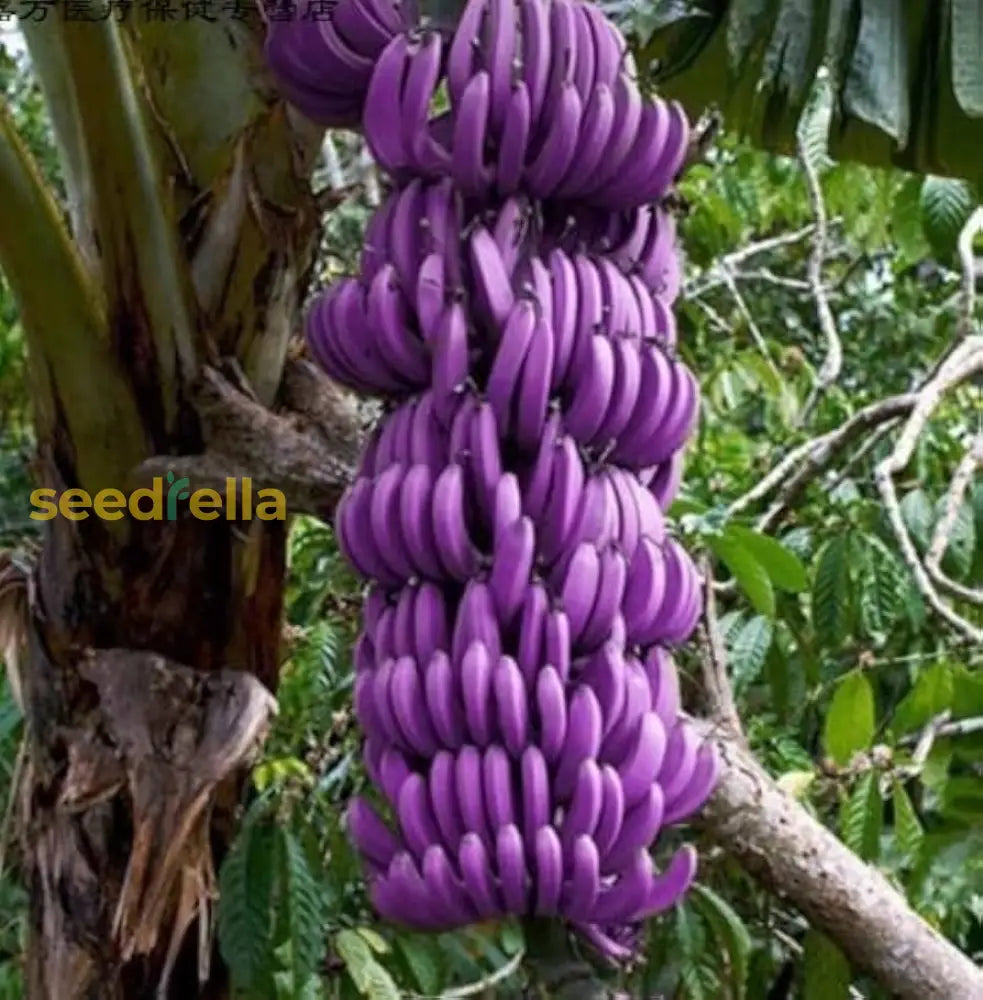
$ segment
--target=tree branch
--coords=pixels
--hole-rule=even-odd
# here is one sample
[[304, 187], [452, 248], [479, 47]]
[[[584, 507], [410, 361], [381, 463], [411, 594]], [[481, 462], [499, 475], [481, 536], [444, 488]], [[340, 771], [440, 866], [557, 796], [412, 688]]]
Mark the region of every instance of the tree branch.
[[[983, 732], [983, 717], [978, 716], [952, 721], [948, 721], [943, 717], [937, 720], [933, 719], [927, 728], [931, 728], [932, 738], [947, 738], [965, 736]], [[916, 733], [903, 736], [898, 742], [898, 746], [918, 746], [925, 735]], [[921, 755], [923, 760], [928, 753]]]
[[807, 265], [806, 278], [812, 290], [820, 330], [826, 342], [826, 353], [818, 373], [817, 379], [798, 419], [799, 427], [805, 424], [823, 393], [835, 383], [842, 369], [843, 358], [842, 345], [822, 280], [822, 270], [826, 254], [828, 223], [820, 182], [817, 172], [802, 144], [801, 136], [799, 142], [799, 158], [805, 178], [811, 206], [816, 221], [812, 249]]
[[783, 791], [754, 758], [745, 741], [728, 680], [726, 654], [717, 629], [715, 601], [710, 568], [705, 562], [706, 600], [700, 638], [703, 649], [703, 684], [711, 715], [710, 721], [693, 720], [708, 740], [716, 742], [722, 766], [716, 790], [696, 822], [772, 893], [791, 902], [817, 928], [833, 938], [857, 968], [869, 973], [900, 1000], [964, 1000], [983, 995], [983, 974], [969, 959], [922, 920], [878, 871], [867, 865], [799, 803]]
[[759, 524], [759, 530], [766, 530], [776, 523], [782, 512], [796, 500], [808, 483], [825, 468], [847, 447], [864, 433], [909, 412], [915, 404], [916, 395], [912, 393], [885, 398], [860, 410], [837, 428], [805, 442], [792, 450], [745, 494], [733, 501], [726, 512], [728, 518], [742, 512], [779, 489], [778, 498]]
[[748, 327], [749, 332], [756, 347], [776, 379], [780, 381], [781, 377], [769, 352], [767, 344], [747, 304], [736, 283], [733, 273], [729, 267], [725, 266], [721, 269], [722, 280], [735, 302], [741, 315]]
[[901, 549], [902, 556], [912, 573], [921, 594], [936, 613], [952, 627], [974, 642], [983, 642], [983, 630], [958, 613], [941, 598], [916, 549], [903, 519], [893, 477], [906, 468], [928, 421], [946, 391], [983, 368], [983, 335], [964, 339], [942, 365], [935, 376], [916, 393], [916, 403], [890, 455], [876, 467], [875, 477], [891, 526]]
[[746, 749], [733, 739], [707, 726], [707, 736], [716, 742], [723, 764], [717, 788], [698, 823], [770, 891], [794, 904], [815, 927], [832, 937], [857, 968], [873, 976], [898, 1000], [969, 1000], [983, 995], [983, 971], [919, 917], [880, 873], [859, 858], [797, 802], [783, 792]]
[[738, 265], [757, 255], [790, 246], [800, 242], [812, 235], [815, 230], [815, 223], [811, 223], [801, 229], [756, 241], [733, 251], [716, 260], [712, 266], [698, 278], [692, 279], [684, 285], [684, 296], [688, 299], [694, 298], [719, 285], [724, 283], [723, 270], [738, 271]]
[[979, 433], [974, 439], [954, 472], [947, 494], [943, 514], [938, 522], [924, 561], [925, 568], [930, 578], [942, 589], [954, 596], [968, 602], [983, 605], [983, 587], [969, 588], [951, 579], [941, 568], [941, 562], [947, 548], [965, 494], [977, 468], [983, 466], [983, 433]]
[[357, 413], [349, 399], [306, 361], [295, 361], [288, 365], [284, 393], [297, 408], [294, 412], [274, 413], [237, 388], [214, 368], [205, 368], [193, 395], [202, 424], [206, 447], [204, 454], [188, 456], [154, 456], [133, 469], [129, 478], [132, 485], [143, 484], [170, 471], [189, 478], [195, 488], [206, 487], [226, 493], [228, 479], [251, 478], [255, 489], [276, 488], [284, 493], [289, 510], [311, 514], [329, 522], [341, 493], [354, 476], [361, 436]]
[[976, 286], [977, 276], [973, 248], [976, 237], [983, 234], [983, 205], [979, 205], [962, 226], [958, 239], [958, 247], [962, 276], [960, 295], [958, 332], [960, 337], [964, 338], [972, 334], [976, 297]]
[[712, 569], [709, 558], [703, 558], [701, 566], [704, 582], [704, 605], [703, 622], [698, 633], [698, 640], [701, 650], [703, 689], [706, 697], [709, 716], [739, 742], [744, 743], [744, 734], [729, 678], [725, 649], [719, 626], [716, 608], [716, 599]]

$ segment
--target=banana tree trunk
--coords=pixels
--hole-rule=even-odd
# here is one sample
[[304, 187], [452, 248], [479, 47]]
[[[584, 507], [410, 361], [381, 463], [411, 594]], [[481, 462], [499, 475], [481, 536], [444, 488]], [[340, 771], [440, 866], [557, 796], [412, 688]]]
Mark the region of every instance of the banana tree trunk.
[[[307, 123], [292, 119], [262, 70], [259, 23], [191, 21], [122, 27], [110, 18], [97, 22], [26, 25], [32, 60], [48, 98], [69, 194], [70, 231], [15, 131], [9, 114], [0, 107], [0, 192], [5, 218], [0, 231], [0, 263], [16, 296], [27, 335], [38, 442], [36, 485], [58, 490], [132, 489], [134, 468], [147, 460], [176, 467], [205, 448], [196, 392], [206, 365], [222, 365], [257, 405], [273, 407], [314, 246], [317, 216], [308, 181], [320, 135]], [[227, 988], [212, 941], [215, 867], [235, 828], [235, 811], [245, 770], [274, 708], [284, 574], [286, 521], [195, 519], [181, 501], [174, 519], [49, 519], [31, 584], [29, 653], [21, 682], [30, 744], [22, 797], [24, 850], [31, 900], [27, 996], [33, 1000], [128, 1000], [225, 996]]]

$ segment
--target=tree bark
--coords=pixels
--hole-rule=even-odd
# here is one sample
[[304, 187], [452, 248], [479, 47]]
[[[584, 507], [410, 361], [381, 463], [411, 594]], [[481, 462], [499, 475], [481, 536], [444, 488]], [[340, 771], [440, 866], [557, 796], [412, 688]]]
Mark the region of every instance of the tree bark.
[[[206, 367], [231, 358], [258, 411], [274, 404], [316, 242], [318, 215], [309, 182], [321, 132], [286, 111], [263, 67], [261, 23], [198, 21], [121, 27], [110, 16], [101, 22], [48, 22], [27, 36], [34, 64], [50, 103], [71, 202], [71, 234], [6, 118], [0, 114], [0, 198], [18, 224], [0, 227], [0, 262], [22, 310], [37, 414], [38, 487], [128, 490], [134, 468], [157, 455], [169, 469], [204, 450], [211, 428], [196, 388]], [[158, 1000], [225, 997], [228, 987], [212, 941], [215, 869], [232, 835], [240, 788], [273, 707], [279, 660], [286, 540], [285, 521], [201, 521], [182, 508], [175, 520], [51, 520], [31, 582], [29, 653], [21, 679], [30, 745], [22, 796], [23, 848], [30, 895], [27, 989], [29, 1000]], [[212, 484], [192, 478], [191, 490]]]
[[[33, 586], [33, 627], [24, 686], [30, 745], [23, 828], [31, 906], [27, 993], [31, 1000], [69, 1000], [76, 997], [134, 1000], [197, 996], [200, 979], [209, 985], [203, 996], [221, 996], [211, 965], [211, 905], [214, 894], [214, 850], [220, 853], [232, 829], [239, 781], [265, 730], [277, 673], [285, 538], [284, 522], [244, 524], [245, 540], [234, 538], [235, 524], [184, 519], [173, 522], [146, 522], [117, 542], [100, 522], [50, 521]], [[196, 933], [187, 933], [196, 919], [202, 922]]]
[[736, 737], [714, 734], [723, 762], [722, 774], [715, 793], [699, 819], [708, 832], [767, 889], [789, 900], [812, 924], [834, 940], [857, 968], [868, 973], [900, 1000], [979, 1000], [983, 995], [983, 972], [963, 953], [923, 921], [878, 871], [863, 861], [793, 799], [783, 792]]

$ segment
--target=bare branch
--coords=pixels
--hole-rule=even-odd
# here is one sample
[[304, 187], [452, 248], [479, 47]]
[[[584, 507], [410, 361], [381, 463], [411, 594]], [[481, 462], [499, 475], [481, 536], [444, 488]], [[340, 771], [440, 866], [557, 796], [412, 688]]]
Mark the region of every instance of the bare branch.
[[977, 236], [983, 235], [983, 205], [977, 207], [964, 224], [958, 239], [958, 251], [960, 259], [962, 275], [959, 310], [960, 317], [958, 333], [962, 337], [972, 335], [976, 296], [976, 282], [977, 278], [973, 247], [974, 242]]
[[[913, 746], [920, 747], [927, 731], [931, 731], [933, 740], [937, 738], [946, 738], [973, 735], [983, 731], [983, 717], [971, 717], [953, 721], [949, 719], [949, 711], [930, 720], [923, 733], [915, 733], [904, 736], [898, 741], [898, 746]], [[928, 756], [927, 752], [919, 754], [917, 750], [915, 756], [923, 761]]]
[[700, 277], [693, 279], [684, 286], [684, 294], [686, 298], [693, 298], [718, 285], [723, 284], [722, 270], [728, 269], [732, 272], [737, 272], [739, 265], [757, 255], [786, 247], [800, 242], [812, 235], [815, 230], [815, 223], [794, 231], [752, 242], [721, 257]]
[[761, 268], [751, 271], [733, 271], [734, 279], [739, 281], [760, 282], [774, 285], [798, 292], [808, 292], [812, 290], [809, 282], [801, 279], [791, 278], [776, 274], [767, 268]]
[[974, 642], [983, 642], [983, 631], [943, 601], [919, 556], [903, 519], [893, 477], [905, 469], [931, 415], [946, 391], [983, 368], [983, 336], [974, 336], [966, 339], [954, 350], [933, 379], [917, 392], [917, 401], [891, 453], [875, 470], [875, 480], [882, 497], [892, 529], [900, 546], [902, 555], [913, 575], [917, 586], [928, 604], [948, 624]]
[[706, 315], [711, 324], [728, 337], [732, 335], [732, 331], [731, 327], [720, 315], [714, 308], [700, 298], [693, 298], [692, 300], [697, 307]]
[[941, 562], [947, 548], [965, 494], [977, 468], [983, 467], [983, 433], [976, 436], [955, 470], [947, 492], [943, 515], [938, 522], [924, 561], [926, 572], [940, 588], [961, 599], [973, 603], [983, 605], [983, 588], [969, 588], [951, 579], [941, 568]]
[[[916, 774], [920, 773], [930, 753], [943, 724], [947, 722], [951, 713], [948, 709], [932, 717], [925, 726], [922, 732], [912, 739], [915, 748], [912, 758], [913, 769]], [[901, 741], [902, 746], [905, 741]]]
[[805, 424], [822, 394], [835, 383], [841, 371], [843, 359], [842, 345], [833, 315], [822, 280], [822, 270], [827, 250], [828, 221], [819, 178], [815, 168], [803, 147], [800, 136], [799, 145], [799, 158], [805, 178], [811, 206], [816, 220], [812, 251], [807, 265], [806, 278], [812, 290], [820, 330], [826, 342], [826, 354], [818, 372], [817, 379], [799, 417], [798, 422], [800, 426]]
[[738, 288], [731, 270], [727, 267], [723, 267], [721, 271], [723, 282], [734, 299], [739, 311], [747, 326], [752, 339], [757, 349], [776, 378], [780, 381], [781, 377], [772, 359], [765, 340], [747, 304]]
[[935, 377], [964, 339], [973, 334], [976, 303], [976, 284], [978, 276], [973, 251], [973, 244], [976, 236], [983, 232], [983, 206], [979, 206], [966, 221], [958, 237], [957, 245], [961, 268], [960, 289], [932, 310], [935, 315], [942, 315], [954, 307], [957, 312], [955, 337], [947, 349], [937, 359], [922, 382], [923, 386]]
[[725, 651], [718, 621], [712, 569], [709, 559], [704, 558], [701, 566], [704, 582], [704, 623], [699, 630], [698, 639], [701, 650], [703, 685], [711, 718], [722, 726], [737, 740], [744, 742], [743, 730], [729, 678]]
[[900, 417], [895, 417], [881, 424], [868, 436], [835, 474], [831, 471], [825, 478], [823, 485], [827, 492], [831, 492], [837, 488], [851, 471], [868, 455], [872, 452], [884, 437], [897, 427], [900, 421]]
[[797, 498], [808, 483], [834, 460], [843, 449], [847, 447], [865, 432], [909, 412], [915, 404], [916, 397], [914, 393], [890, 397], [872, 404], [857, 412], [838, 428], [803, 443], [791, 451], [750, 490], [733, 502], [726, 511], [727, 518], [740, 513], [781, 487], [777, 500], [759, 524], [759, 530], [766, 530], [777, 521], [781, 511], [785, 509]]

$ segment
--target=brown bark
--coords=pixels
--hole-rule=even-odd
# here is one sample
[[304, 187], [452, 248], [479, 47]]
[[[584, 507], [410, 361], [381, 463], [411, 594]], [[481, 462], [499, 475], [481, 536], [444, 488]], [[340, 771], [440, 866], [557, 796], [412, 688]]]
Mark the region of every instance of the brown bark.
[[858, 970], [866, 971], [899, 1000], [979, 1000], [983, 995], [983, 970], [921, 919], [877, 870], [864, 862], [794, 800], [784, 793], [736, 737], [717, 735], [717, 741], [724, 763], [717, 791], [701, 815], [701, 823], [714, 838], [770, 891], [789, 900], [814, 926], [831, 936]]
[[[26, 781], [24, 838], [32, 912], [27, 995], [46, 1000], [93, 997], [121, 1000], [196, 995], [198, 978], [210, 979], [210, 914], [214, 876], [212, 828], [228, 831], [242, 768], [263, 734], [278, 666], [285, 524], [252, 522], [238, 538], [229, 523], [194, 521], [187, 517], [174, 522], [133, 523], [118, 537], [97, 520], [51, 521], [33, 583], [32, 628], [25, 692], [31, 751]], [[190, 925], [201, 916], [202, 952]]]
[[[126, 30], [107, 22], [45, 25], [46, 39], [33, 53], [49, 97], [70, 96], [56, 108], [77, 230], [69, 236], [15, 142], [9, 139], [0, 184], [26, 221], [41, 217], [30, 256], [16, 239], [0, 241], [0, 259], [22, 307], [36, 391], [39, 487], [126, 490], [133, 467], [155, 455], [170, 470], [224, 438], [234, 459], [251, 443], [242, 423], [216, 434], [206, 397], [197, 392], [207, 365], [242, 371], [240, 397], [278, 426], [291, 423], [263, 409], [275, 399], [315, 245], [318, 216], [308, 182], [319, 133], [288, 116], [263, 69], [261, 24], [191, 22]], [[51, 520], [31, 579], [29, 649], [22, 680], [30, 748], [22, 793], [23, 853], [30, 895], [27, 977], [29, 1000], [157, 1000], [224, 997], [228, 986], [212, 945], [214, 873], [235, 828], [235, 811], [250, 756], [262, 738], [279, 669], [286, 533], [285, 521], [194, 521], [183, 503], [175, 521]], [[71, 263], [75, 300], [40, 286]], [[319, 510], [329, 514], [338, 482]], [[252, 428], [252, 444], [262, 437], [263, 424]], [[60, 263], [43, 271], [42, 258]]]
[[229, 479], [251, 478], [254, 489], [275, 488], [284, 494], [290, 512], [314, 515], [328, 521], [345, 487], [354, 476], [362, 435], [358, 410], [353, 398], [322, 375], [309, 360], [295, 359], [284, 370], [283, 397], [289, 408], [286, 412], [272, 412], [210, 367], [204, 370], [195, 397], [203, 428], [205, 448], [202, 454], [175, 457], [155, 456], [142, 462], [131, 474], [131, 484], [145, 486], [169, 471], [225, 494]]

